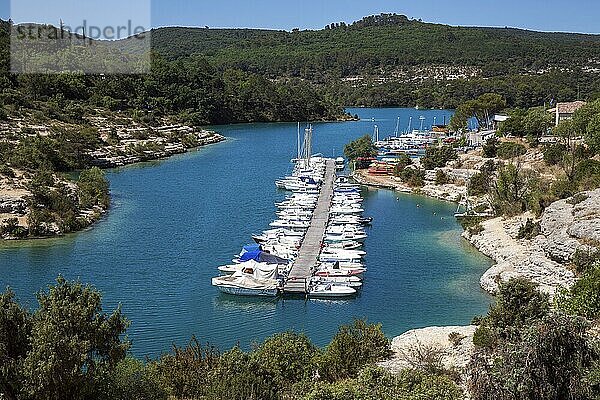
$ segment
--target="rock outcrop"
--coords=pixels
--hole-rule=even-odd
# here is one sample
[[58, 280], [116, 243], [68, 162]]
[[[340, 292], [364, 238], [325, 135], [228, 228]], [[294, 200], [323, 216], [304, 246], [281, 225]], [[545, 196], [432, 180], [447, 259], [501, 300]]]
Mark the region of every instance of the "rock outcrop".
[[451, 326], [447, 327], [431, 327], [409, 331], [404, 334], [393, 339], [392, 344], [393, 356], [379, 365], [395, 373], [408, 368], [413, 368], [421, 362], [420, 358], [435, 351], [443, 367], [449, 370], [456, 370], [460, 373], [464, 371], [469, 362], [474, 349], [473, 338], [476, 328], [475, 326]]
[[535, 219], [533, 215], [527, 214], [506, 220], [498, 218], [482, 222], [482, 232], [472, 235], [465, 231], [465, 237], [482, 252], [498, 263], [486, 272], [481, 279], [481, 286], [490, 293], [496, 293], [499, 282], [505, 282], [514, 277], [524, 277], [539, 285], [541, 291], [553, 295], [561, 288], [568, 288], [574, 284], [576, 277], [568, 266], [577, 250], [598, 247], [600, 243], [600, 190], [582, 193], [572, 198], [555, 202], [546, 209], [540, 221], [541, 234], [532, 240], [521, 239], [517, 238], [519, 228], [529, 219]]
[[0, 214], [13, 214], [16, 216], [20, 216], [25, 215], [27, 207], [27, 203], [24, 198], [17, 196], [4, 196], [0, 195]]
[[584, 192], [570, 199], [555, 202], [547, 208], [540, 223], [543, 235], [535, 240], [552, 259], [564, 263], [570, 262], [578, 249], [586, 249], [600, 246], [600, 189], [589, 192]]

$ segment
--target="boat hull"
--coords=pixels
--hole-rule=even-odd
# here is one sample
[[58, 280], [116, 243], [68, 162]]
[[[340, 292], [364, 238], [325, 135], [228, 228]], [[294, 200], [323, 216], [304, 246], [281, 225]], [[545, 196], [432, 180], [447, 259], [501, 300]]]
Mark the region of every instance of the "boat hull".
[[250, 289], [237, 287], [219, 286], [217, 287], [221, 292], [226, 294], [238, 296], [253, 297], [277, 297], [280, 292], [276, 289]]

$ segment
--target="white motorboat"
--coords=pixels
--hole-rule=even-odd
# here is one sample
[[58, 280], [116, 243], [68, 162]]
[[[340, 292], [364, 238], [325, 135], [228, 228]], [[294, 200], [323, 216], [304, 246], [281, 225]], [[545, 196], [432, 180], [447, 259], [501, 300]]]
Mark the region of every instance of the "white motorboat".
[[316, 284], [328, 284], [330, 283], [342, 286], [348, 286], [353, 288], [358, 289], [362, 288], [363, 284], [362, 280], [355, 276], [350, 277], [314, 277], [312, 281]]
[[303, 221], [281, 220], [277, 220], [271, 223], [270, 222], [270, 226], [275, 227], [285, 228], [296, 229], [308, 229], [309, 225], [308, 222]]
[[218, 288], [221, 292], [234, 295], [245, 296], [261, 296], [274, 297], [278, 294], [280, 285], [279, 276], [279, 265], [264, 265], [256, 262], [252, 267], [245, 267], [237, 271], [233, 275], [216, 277], [212, 279], [212, 285]]
[[340, 249], [351, 250], [360, 249], [363, 245], [362, 243], [358, 242], [350, 241], [346, 241], [348, 242], [341, 242], [329, 243], [323, 248], [326, 249]]
[[338, 242], [353, 241], [357, 241], [361, 242], [365, 240], [367, 236], [366, 234], [344, 233], [342, 234], [327, 234], [325, 237], [325, 241], [330, 242]]
[[324, 284], [317, 284], [309, 288], [308, 295], [309, 298], [331, 299], [332, 298], [344, 298], [353, 296], [357, 294], [357, 289], [347, 286], [338, 285], [333, 283], [326, 283]]

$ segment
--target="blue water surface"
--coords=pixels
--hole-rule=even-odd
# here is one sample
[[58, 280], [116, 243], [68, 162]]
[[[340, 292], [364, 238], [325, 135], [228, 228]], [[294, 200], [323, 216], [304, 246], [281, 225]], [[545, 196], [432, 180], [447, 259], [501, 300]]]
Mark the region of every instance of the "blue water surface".
[[[21, 301], [31, 308], [36, 308], [35, 293], [53, 283], [58, 275], [92, 284], [103, 292], [105, 311], [120, 305], [132, 324], [128, 332], [136, 356], [156, 356], [169, 350], [173, 343], [184, 344], [194, 335], [202, 342], [209, 342], [223, 349], [239, 344], [246, 348], [272, 334], [291, 329], [307, 333], [318, 345], [326, 345], [340, 325], [359, 317], [382, 323], [386, 333], [392, 337], [410, 329], [432, 325], [468, 324], [473, 316], [486, 312], [490, 299], [479, 288], [478, 279], [491, 262], [460, 239], [461, 229], [453, 217], [455, 205], [416, 196], [401, 195], [385, 190], [364, 189], [366, 214], [376, 218], [366, 243], [368, 272], [362, 294], [355, 299], [341, 302], [234, 298], [220, 293], [211, 286], [210, 279], [217, 274], [217, 266], [228, 263], [253, 234], [263, 231], [274, 218], [274, 202], [285, 195], [274, 188], [275, 179], [291, 171], [290, 159], [296, 154], [296, 124], [253, 124], [215, 127], [230, 140], [164, 161], [108, 171], [113, 197], [113, 206], [105, 219], [87, 231], [64, 238], [42, 241], [6, 244], [0, 247], [0, 287], [12, 286]], [[373, 131], [373, 125], [378, 124], [382, 137], [393, 134], [399, 115], [403, 131], [408, 128], [409, 115], [417, 122], [423, 114], [425, 126], [430, 126], [435, 115], [438, 123], [452, 114], [448, 111], [403, 109], [350, 109], [362, 117], [363, 121], [340, 123], [319, 123], [315, 125], [314, 150], [329, 156], [341, 156], [345, 143]]]

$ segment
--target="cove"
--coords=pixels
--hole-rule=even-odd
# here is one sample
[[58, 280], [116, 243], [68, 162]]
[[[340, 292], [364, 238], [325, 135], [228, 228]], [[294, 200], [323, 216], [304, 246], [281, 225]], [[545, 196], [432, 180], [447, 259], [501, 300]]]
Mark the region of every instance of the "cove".
[[[462, 231], [453, 217], [456, 205], [416, 196], [399, 194], [385, 190], [364, 189], [366, 215], [376, 218], [365, 245], [367, 272], [364, 290], [358, 298], [341, 302], [291, 300], [240, 299], [223, 295], [210, 286], [210, 278], [217, 274], [217, 266], [227, 264], [244, 244], [251, 242], [251, 235], [263, 231], [274, 218], [275, 203], [286, 195], [275, 188], [274, 180], [292, 171], [289, 161], [296, 154], [296, 124], [249, 124], [213, 127], [230, 140], [167, 160], [108, 171], [114, 203], [106, 218], [87, 231], [60, 239], [4, 244], [0, 246], [0, 287], [11, 286], [21, 302], [32, 308], [36, 307], [35, 293], [53, 283], [58, 275], [92, 284], [103, 292], [105, 311], [120, 305], [132, 324], [128, 332], [136, 356], [155, 356], [170, 350], [172, 343], [185, 344], [193, 335], [222, 349], [238, 344], [246, 348], [272, 334], [292, 329], [306, 333], [318, 345], [327, 344], [340, 325], [359, 317], [381, 323], [388, 336], [398, 335], [410, 329], [433, 325], [468, 324], [474, 315], [486, 313], [491, 299], [479, 289], [479, 277], [492, 263], [459, 237]], [[315, 150], [327, 156], [341, 156], [346, 143], [372, 131], [374, 123], [378, 125], [382, 137], [393, 133], [400, 115], [400, 130], [406, 129], [411, 115], [416, 129], [421, 115], [426, 117], [425, 126], [430, 126], [435, 115], [438, 123], [451, 115], [450, 111], [402, 109], [349, 109], [364, 119], [353, 122], [315, 124]]]

